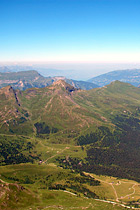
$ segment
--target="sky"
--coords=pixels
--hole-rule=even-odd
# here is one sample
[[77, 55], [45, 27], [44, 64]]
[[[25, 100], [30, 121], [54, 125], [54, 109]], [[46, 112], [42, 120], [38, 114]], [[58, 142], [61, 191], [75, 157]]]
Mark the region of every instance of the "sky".
[[66, 65], [68, 70], [69, 64], [95, 64], [123, 64], [130, 64], [132, 67], [140, 63], [140, 0], [0, 0], [0, 62], [14, 62], [25, 62], [29, 64], [38, 63], [48, 63], [53, 65], [57, 63]]

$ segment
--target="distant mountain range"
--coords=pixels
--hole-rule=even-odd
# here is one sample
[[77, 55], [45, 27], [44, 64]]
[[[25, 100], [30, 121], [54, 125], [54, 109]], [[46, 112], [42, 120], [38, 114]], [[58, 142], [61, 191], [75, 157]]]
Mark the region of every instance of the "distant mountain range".
[[21, 90], [25, 90], [28, 88], [36, 87], [38, 88], [45, 87], [52, 84], [56, 81], [60, 79], [62, 79], [68, 83], [72, 85], [76, 88], [79, 88], [84, 90], [88, 90], [93, 88], [97, 88], [99, 86], [92, 83], [83, 81], [79, 81], [68, 79], [64, 77], [44, 77], [34, 70], [30, 70], [31, 71], [8, 72], [6, 73], [0, 73], [0, 88], [7, 86], [7, 85], [11, 85], [13, 88]]
[[33, 70], [32, 66], [25, 66], [15, 65], [11, 65], [9, 66], [0, 66], [0, 71], [1, 73], [14, 72], [25, 71], [29, 70]]
[[88, 82], [92, 82], [101, 87], [109, 84], [113, 81], [118, 80], [124, 82], [129, 83], [137, 87], [140, 85], [140, 69], [134, 69], [130, 70], [122, 70], [112, 71], [108, 73], [97, 76], [92, 78], [88, 80]]
[[50, 77], [61, 76], [65, 77], [69, 79], [79, 80], [80, 77], [81, 79], [80, 80], [84, 80], [84, 81], [88, 78], [90, 77], [86, 74], [87, 78], [86, 76], [86, 79], [84, 75], [85, 75], [84, 71], [81, 72], [80, 70], [68, 69], [63, 69], [63, 71], [60, 67], [60, 69], [52, 68], [47, 67], [49, 66], [35, 65], [9, 65], [7, 66], [0, 66], [0, 71], [1, 73], [14, 72], [27, 71], [32, 70], [36, 70], [40, 74], [45, 77]]
[[[60, 79], [64, 80], [68, 83], [74, 86], [74, 87], [82, 89], [87, 90], [98, 87], [102, 87], [109, 84], [114, 81], [118, 80], [122, 82], [129, 83], [139, 88], [140, 84], [140, 69], [134, 69], [118, 70], [109, 72], [92, 78], [86, 81], [85, 82], [86, 78], [85, 77], [84, 81], [79, 81], [72, 78], [78, 78], [77, 73], [78, 75], [79, 71], [69, 70], [63, 71], [65, 70], [49, 69], [42, 67], [38, 67], [34, 68], [33, 66], [28, 66], [12, 65], [10, 66], [0, 66], [0, 87], [2, 87], [7, 85], [11, 85], [15, 88], [17, 88], [21, 90], [24, 90], [31, 87], [43, 87], [47, 86]], [[5, 75], [3, 74], [1, 73], [5, 73]], [[29, 72], [31, 71], [32, 73]]]

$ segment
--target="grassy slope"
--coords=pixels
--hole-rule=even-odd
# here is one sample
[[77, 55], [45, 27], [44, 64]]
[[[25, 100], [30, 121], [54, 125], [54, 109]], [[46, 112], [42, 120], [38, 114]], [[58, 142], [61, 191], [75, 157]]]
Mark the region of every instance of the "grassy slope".
[[[42, 155], [40, 157], [43, 162], [40, 166], [38, 159], [35, 164], [29, 164], [31, 163], [14, 165], [0, 166], [0, 178], [6, 182], [11, 183], [15, 183], [26, 188], [23, 190], [19, 190], [19, 187], [14, 187], [15, 191], [6, 192], [5, 197], [0, 198], [1, 205], [1, 209], [5, 209], [5, 206], [3, 204], [7, 197], [9, 197], [7, 204], [6, 209], [10, 210], [13, 209], [17, 209], [24, 210], [28, 208], [37, 209], [37, 208], [44, 209], [57, 209], [61, 207], [65, 209], [71, 209], [71, 207], [80, 209], [83, 207], [87, 207], [87, 209], [116, 209], [123, 209], [122, 207], [115, 205], [113, 208], [112, 204], [106, 203], [89, 198], [90, 199], [82, 198], [86, 196], [86, 195], [71, 188], [67, 188], [66, 190], [78, 194], [78, 197], [69, 193], [65, 192], [61, 190], [55, 191], [48, 190], [49, 183], [51, 184], [55, 183], [64, 185], [70, 176], [72, 178], [71, 182], [77, 185], [78, 183], [73, 178], [79, 176], [79, 174], [74, 172], [71, 173], [71, 170], [68, 170], [60, 168], [58, 163], [56, 160], [59, 156], [60, 158], [67, 157], [77, 157], [82, 158], [86, 157], [86, 152], [80, 148], [82, 147], [65, 144], [53, 144], [49, 143], [46, 139], [34, 139], [29, 138], [32, 143], [36, 140], [36, 148], [33, 149], [36, 150]], [[132, 187], [132, 182], [137, 184], [136, 188], [136, 194], [130, 197], [132, 199], [125, 199], [119, 200], [126, 203], [132, 200], [138, 200], [139, 196], [139, 186], [137, 182], [126, 180], [117, 179], [112, 177], [103, 176], [91, 175], [102, 183], [98, 186], [93, 186], [86, 183], [82, 185], [98, 195], [100, 199], [105, 199], [110, 200], [116, 202], [116, 198], [113, 190], [109, 183], [113, 181], [119, 197], [124, 196], [134, 191], [128, 189]], [[121, 181], [121, 185], [117, 185], [115, 184]], [[46, 177], [50, 177], [47, 181]], [[17, 201], [15, 205], [15, 197]]]
[[[21, 164], [19, 165], [11, 166], [7, 166], [1, 167], [1, 178], [5, 180], [7, 184], [8, 183], [12, 182], [16, 180], [15, 182], [21, 184], [23, 190], [21, 190], [16, 183], [15, 188], [14, 194], [12, 196], [12, 186], [14, 187], [14, 184], [9, 184], [11, 191], [5, 191], [5, 198], [4, 196], [0, 199], [1, 205], [1, 209], [5, 209], [4, 205], [5, 205], [4, 201], [7, 197], [11, 198], [6, 202], [6, 209], [10, 210], [11, 209], [28, 209], [27, 208], [38, 209], [36, 208], [43, 209], [56, 209], [60, 207], [66, 209], [76, 208], [80, 209], [83, 207], [87, 207], [87, 209], [112, 209], [112, 204], [110, 204], [95, 200], [90, 198], [88, 200], [83, 194], [79, 193], [76, 196], [75, 191], [67, 188], [68, 193], [62, 190], [53, 191], [55, 190], [48, 190], [45, 184], [45, 177], [48, 177], [48, 175], [53, 175], [53, 178], [57, 177], [58, 174], [64, 172], [63, 177], [61, 177], [61, 183], [66, 181], [67, 176], [70, 172], [62, 169], [55, 166], [47, 165], [39, 165]], [[112, 189], [106, 186], [101, 184], [101, 186], [97, 187], [93, 187], [88, 186], [89, 189], [99, 194], [101, 199], [104, 199], [105, 196], [112, 201], [115, 200], [112, 194]], [[117, 210], [118, 209], [124, 209], [116, 205], [113, 209]], [[26, 184], [23, 182], [27, 182], [27, 176], [30, 183], [35, 182], [32, 184]], [[16, 204], [14, 203], [15, 197], [17, 201]], [[72, 174], [73, 177], [78, 175]]]
[[32, 121], [35, 123], [39, 121], [46, 122], [47, 125], [56, 127], [60, 130], [66, 130], [67, 134], [68, 133], [72, 130], [72, 132], [76, 132], [78, 133], [83, 127], [86, 128], [92, 123], [97, 121], [96, 119], [94, 120], [91, 116], [90, 118], [90, 113], [88, 110], [81, 106], [73, 100], [73, 92], [72, 94], [70, 93], [62, 87], [58, 85], [53, 85], [49, 87], [41, 89], [34, 89], [26, 90], [20, 98], [22, 106], [26, 107], [27, 110], [29, 110]]
[[139, 107], [140, 97], [140, 89], [133, 86], [129, 84], [122, 83], [122, 82], [117, 81], [115, 82], [114, 82], [109, 85], [102, 88], [93, 89], [85, 92], [82, 92], [77, 95], [76, 96], [75, 100], [77, 100], [80, 104], [84, 106], [88, 109], [96, 112], [103, 115], [105, 117], [110, 118], [111, 115], [119, 112], [122, 113], [126, 110], [126, 111], [131, 112], [136, 110], [136, 107]]

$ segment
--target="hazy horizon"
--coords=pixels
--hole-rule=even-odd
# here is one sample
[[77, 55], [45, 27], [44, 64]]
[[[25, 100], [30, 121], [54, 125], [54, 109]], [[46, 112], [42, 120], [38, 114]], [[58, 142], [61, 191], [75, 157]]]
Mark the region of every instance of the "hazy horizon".
[[140, 1], [138, 0], [86, 0], [19, 0], [6, 0], [0, 2], [1, 11], [0, 16], [1, 23], [0, 38], [0, 64], [5, 63], [8, 65], [28, 65], [35, 68], [41, 68], [40, 73], [47, 74], [43, 68], [47, 68], [56, 69], [64, 71], [69, 71], [73, 72], [72, 77], [85, 80], [94, 76], [114, 70], [128, 69], [140, 68], [140, 38], [139, 40], [140, 29], [139, 25], [140, 19]]
[[71, 79], [82, 80], [86, 81], [87, 80], [93, 77], [106, 73], [117, 70], [137, 69], [140, 69], [140, 63], [75, 63], [77, 62], [73, 63], [65, 62], [66, 63], [58, 62], [53, 62], [43, 63], [35, 62], [37, 63], [29, 62], [0, 62], [0, 66], [6, 66], [14, 70], [14, 66], [16, 71], [18, 70], [18, 66], [19, 68], [20, 66], [19, 71], [21, 71], [23, 66], [23, 70], [37, 70], [38, 72], [44, 76], [64, 76]]

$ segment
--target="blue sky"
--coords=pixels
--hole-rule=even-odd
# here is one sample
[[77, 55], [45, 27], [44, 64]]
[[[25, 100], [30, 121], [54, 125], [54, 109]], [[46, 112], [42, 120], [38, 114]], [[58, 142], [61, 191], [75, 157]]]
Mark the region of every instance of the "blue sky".
[[9, 61], [34, 62], [60, 62], [99, 63], [140, 63], [140, 0], [0, 0], [0, 61], [3, 62]]

